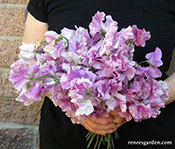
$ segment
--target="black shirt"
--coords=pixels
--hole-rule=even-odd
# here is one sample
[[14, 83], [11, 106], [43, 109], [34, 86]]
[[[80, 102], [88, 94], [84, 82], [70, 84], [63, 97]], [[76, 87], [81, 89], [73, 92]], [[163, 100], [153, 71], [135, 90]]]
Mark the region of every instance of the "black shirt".
[[[175, 0], [31, 0], [28, 6], [28, 10], [37, 20], [48, 23], [49, 29], [58, 32], [65, 27], [74, 29], [75, 25], [87, 28], [94, 14], [98, 11], [102, 11], [112, 16], [114, 20], [118, 22], [119, 26], [119, 30], [124, 27], [128, 27], [130, 25], [136, 24], [140, 29], [145, 28], [146, 30], [151, 32], [151, 39], [147, 43], [145, 48], [136, 48], [134, 59], [139, 62], [145, 59], [145, 55], [150, 52], [155, 50], [156, 46], [162, 49], [163, 55], [162, 59], [164, 64], [161, 68], [163, 75], [160, 79], [164, 80], [167, 76], [165, 72], [168, 70], [171, 59], [171, 57], [175, 43]], [[54, 107], [53, 103], [47, 97], [43, 103], [40, 125], [40, 143], [41, 149], [85, 149], [86, 145], [85, 136], [88, 131], [84, 129], [81, 125], [73, 125], [69, 119], [61, 111], [59, 107]], [[140, 148], [144, 147], [141, 145], [134, 146], [128, 145], [128, 141], [137, 140], [150, 141], [155, 140], [162, 141], [172, 141], [173, 145], [165, 146], [160, 146], [154, 145], [146, 146], [146, 148], [153, 149], [166, 148], [175, 149], [175, 102], [174, 102], [166, 106], [166, 108], [161, 110], [162, 112], [155, 120], [154, 118], [137, 123], [131, 121], [121, 126], [118, 130], [120, 138], [115, 143], [117, 149]]]

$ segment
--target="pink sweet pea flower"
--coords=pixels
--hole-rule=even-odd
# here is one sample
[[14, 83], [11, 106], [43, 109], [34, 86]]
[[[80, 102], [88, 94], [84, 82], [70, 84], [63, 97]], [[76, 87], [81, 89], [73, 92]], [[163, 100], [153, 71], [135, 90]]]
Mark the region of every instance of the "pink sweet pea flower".
[[147, 119], [151, 117], [151, 107], [149, 105], [145, 106], [144, 104], [137, 101], [136, 100], [135, 104], [133, 104], [128, 107], [129, 109], [129, 111], [136, 122], [143, 120], [143, 119]]
[[142, 67], [140, 65], [136, 71], [136, 74], [141, 75], [139, 76], [143, 75], [147, 77], [148, 78], [158, 78], [162, 76], [162, 72], [156, 67], [152, 66], [154, 67]]
[[148, 59], [151, 65], [157, 67], [159, 67], [163, 65], [163, 63], [161, 59], [162, 57], [162, 51], [157, 47], [154, 52], [153, 52], [146, 54], [146, 59]]
[[128, 28], [124, 28], [119, 32], [118, 33], [117, 39], [114, 47], [115, 49], [119, 49], [117, 48], [122, 47], [126, 44], [128, 44], [129, 40], [133, 40], [134, 38], [134, 37], [131, 26], [126, 27]]
[[105, 100], [111, 99], [111, 97], [110, 93], [111, 87], [109, 85], [108, 80], [100, 80], [93, 85], [94, 89], [98, 92], [98, 97], [100, 97]]
[[[108, 16], [105, 17], [105, 13], [104, 12], [100, 12], [98, 11], [95, 15], [94, 17], [93, 15], [93, 19], [89, 26], [91, 36], [94, 38], [96, 34], [97, 36], [98, 32], [99, 34], [103, 34], [102, 32], [106, 33], [107, 32], [109, 31], [111, 26], [115, 27], [114, 26], [118, 27], [117, 26], [118, 23], [112, 19], [112, 17], [108, 15]], [[106, 21], [104, 22], [103, 22], [105, 19], [106, 17]]]
[[[91, 101], [89, 100], [85, 101], [86, 102], [83, 101], [78, 103], [78, 108], [75, 114], [75, 115], [79, 116], [82, 115], [86, 115], [87, 116], [91, 114], [94, 110], [94, 108]], [[74, 101], [72, 100], [71, 100], [72, 102]]]
[[17, 89], [19, 91], [20, 91], [24, 88], [25, 88], [27, 83], [31, 80], [29, 80], [29, 75], [31, 75], [32, 69], [29, 63], [22, 60], [19, 60], [17, 61], [11, 65], [11, 69], [12, 68], [9, 75], [9, 81], [11, 81], [16, 90]]
[[[54, 85], [47, 89], [51, 94], [49, 97], [51, 99], [55, 106], [59, 106], [57, 105], [61, 104], [60, 100], [64, 100], [65, 102], [69, 102], [67, 101], [68, 99], [70, 103], [71, 98], [66, 95], [66, 90], [63, 90], [61, 85], [57, 84]], [[65, 106], [64, 107], [65, 109]]]
[[99, 52], [99, 55], [102, 56], [105, 54], [108, 55], [110, 55], [114, 49], [114, 41], [116, 40], [118, 33], [118, 27], [114, 24], [113, 24], [109, 26], [108, 29], [108, 30], [102, 43], [101, 48]]
[[100, 12], [98, 11], [95, 15], [94, 17], [93, 15], [93, 19], [89, 26], [90, 30], [90, 33], [93, 38], [97, 33], [100, 33], [102, 28], [101, 29], [101, 25], [103, 21], [105, 18], [105, 13], [104, 12]]
[[24, 61], [28, 61], [30, 63], [35, 63], [36, 62], [35, 58], [34, 47], [35, 49], [35, 44], [31, 43], [30, 44], [22, 43], [21, 47], [20, 45], [19, 47], [20, 51], [19, 55], [19, 59], [23, 59]]
[[14, 100], [21, 102], [25, 103], [24, 104], [24, 106], [28, 106], [35, 102], [35, 100], [32, 100], [26, 96], [26, 95], [22, 93], [23, 94], [21, 94]]
[[125, 121], [129, 121], [132, 120], [132, 117], [130, 113], [128, 112], [119, 112], [119, 115], [124, 118], [127, 120]]
[[158, 78], [162, 76], [162, 72], [156, 67], [151, 68], [150, 66], [149, 69], [145, 74], [149, 79], [149, 77], [152, 78]]
[[[113, 28], [112, 30], [114, 29], [114, 30], [116, 30], [116, 29], [114, 29], [114, 28], [117, 28], [118, 29], [118, 26], [117, 26], [118, 25], [118, 22], [117, 22], [113, 20], [112, 17], [109, 15], [106, 16], [106, 21], [103, 24], [101, 24], [103, 29], [105, 32], [111, 32], [111, 28]], [[113, 28], [113, 27], [115, 27]], [[113, 32], [113, 31], [112, 32]], [[115, 32], [115, 31], [114, 31]]]
[[69, 40], [74, 36], [75, 36], [75, 30], [66, 28], [65, 26], [61, 31], [61, 35], [65, 37]]
[[91, 114], [93, 112], [94, 108], [92, 102], [88, 99], [89, 95], [86, 91], [91, 89], [89, 88], [91, 88], [93, 84], [92, 83], [89, 79], [83, 78], [79, 78], [72, 80], [70, 84], [72, 85], [70, 85], [72, 89], [70, 91], [69, 89], [69, 94], [68, 94], [71, 98], [71, 102], [77, 105], [78, 107], [78, 108], [75, 114], [78, 116], [86, 114], [85, 115], [87, 116]]
[[139, 30], [141, 29], [138, 29], [136, 25], [133, 25], [132, 27], [132, 31], [134, 35], [134, 41], [132, 42], [134, 42], [136, 46], [140, 46], [145, 47], [146, 43], [146, 41], [150, 39], [151, 37], [151, 36], [150, 32], [146, 32], [146, 30], [145, 29]]
[[112, 97], [110, 99], [106, 100], [106, 105], [107, 105], [109, 110], [115, 110], [115, 109], [117, 105], [117, 100]]
[[57, 43], [54, 47], [52, 43], [47, 45], [46, 46], [44, 49], [45, 53], [46, 52], [55, 60], [59, 58], [63, 50], [64, 52], [66, 47], [61, 43], [63, 42], [58, 42], [60, 43]]
[[34, 101], [40, 101], [41, 99], [42, 92], [44, 87], [43, 84], [39, 83], [35, 83], [37, 84], [34, 84], [32, 88], [28, 91], [25, 93], [25, 96], [31, 100]]
[[55, 31], [49, 31], [45, 32], [45, 37], [47, 42], [51, 43], [56, 39], [59, 37], [59, 33], [58, 35]]
[[42, 65], [40, 65], [40, 74], [45, 75], [50, 75], [55, 76], [56, 70], [57, 72], [56, 66], [56, 62], [54, 61], [48, 61]]

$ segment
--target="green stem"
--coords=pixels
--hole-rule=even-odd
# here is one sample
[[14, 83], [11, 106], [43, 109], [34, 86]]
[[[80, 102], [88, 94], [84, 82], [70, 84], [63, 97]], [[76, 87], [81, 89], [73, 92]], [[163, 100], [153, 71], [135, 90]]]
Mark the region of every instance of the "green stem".
[[148, 63], [150, 66], [150, 62], [147, 60], [141, 62], [137, 65], [140, 65], [144, 63]]
[[88, 141], [93, 134], [94, 133], [89, 132], [86, 136], [86, 140]]
[[62, 39], [65, 39], [67, 43], [67, 47], [66, 50], [70, 49], [69, 48], [69, 40], [65, 37], [61, 35], [56, 39], [54, 41], [53, 46], [55, 46], [58, 41]]
[[105, 136], [92, 133], [93, 132], [89, 132], [86, 136], [86, 141], [89, 141], [87, 147], [88, 148], [90, 147], [94, 139], [96, 138], [96, 140], [95, 145], [93, 149], [100, 149], [101, 144], [103, 143], [104, 146], [106, 142], [107, 146], [107, 149], [115, 149], [114, 138], [113, 138], [114, 136], [116, 140], [117, 139], [119, 138], [118, 132], [117, 134], [117, 131], [115, 131], [113, 136], [113, 134], [106, 134]]
[[94, 94], [89, 93], [90, 97], [94, 97], [99, 99], [103, 101], [104, 99], [101, 98], [93, 95]]
[[115, 139], [118, 139], [119, 137], [118, 132], [116, 130], [114, 133]]
[[111, 148], [110, 135], [112, 134], [107, 134], [107, 149], [111, 149]]
[[54, 76], [48, 75], [42, 75], [44, 76], [36, 77], [31, 79], [30, 82], [34, 82], [32, 81], [43, 78], [53, 78], [55, 82], [60, 82], [60, 80]]
[[37, 44], [36, 44], [34, 48], [37, 53], [39, 51], [37, 51], [40, 46], [46, 44], [46, 41], [44, 40], [42, 41]]
[[68, 51], [69, 47], [69, 41], [66, 37], [62, 37], [66, 40], [67, 44], [67, 48], [66, 48]]
[[89, 148], [97, 134], [92, 133], [92, 135], [88, 144], [87, 148]]
[[96, 149], [97, 146], [99, 142], [99, 139], [100, 135], [97, 135], [96, 142], [94, 148], [95, 149]]
[[150, 60], [146, 60], [139, 63], [139, 65], [140, 65], [144, 63], [147, 63], [152, 70], [153, 68], [153, 67], [150, 62]]
[[102, 134], [101, 136], [101, 140], [99, 141], [98, 148], [96, 149], [100, 149], [100, 148], [103, 138]]
[[111, 138], [112, 148], [114, 149], [115, 147], [113, 137], [112, 133], [110, 136]]

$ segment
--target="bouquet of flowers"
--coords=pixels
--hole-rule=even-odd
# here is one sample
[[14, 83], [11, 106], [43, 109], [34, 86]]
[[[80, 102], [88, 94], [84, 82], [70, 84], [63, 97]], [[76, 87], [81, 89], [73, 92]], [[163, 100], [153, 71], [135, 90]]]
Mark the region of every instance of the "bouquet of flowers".
[[[86, 28], [75, 26], [76, 30], [65, 28], [62, 29], [60, 35], [53, 31], [49, 31], [45, 33], [45, 40], [37, 43], [23, 44], [19, 47], [20, 49], [19, 59], [11, 65], [11, 71], [9, 77], [9, 79], [20, 95], [15, 100], [23, 102], [26, 107], [34, 102], [41, 100], [43, 96], [49, 92], [50, 94], [50, 98], [55, 106], [59, 106], [66, 115], [70, 118], [73, 123], [79, 123], [89, 117], [93, 117], [97, 118], [102, 117], [108, 117], [111, 110], [119, 110], [119, 115], [129, 121], [133, 118], [136, 122], [150, 118], [156, 118], [160, 113], [160, 108], [165, 107], [164, 101], [168, 99], [168, 87], [166, 83], [167, 82], [155, 80], [162, 75], [158, 67], [164, 63], [161, 60], [162, 54], [161, 50], [157, 47], [154, 52], [149, 53], [145, 56], [146, 60], [140, 63], [133, 60], [135, 46], [145, 47], [145, 42], [150, 39], [151, 35], [145, 29], [139, 30], [136, 25], [130, 26], [119, 31], [118, 30], [118, 23], [112, 19], [110, 15], [106, 16], [104, 12], [97, 12], [93, 18], [89, 26], [90, 33]], [[102, 136], [90, 133], [86, 136], [89, 142], [88, 147], [96, 136], [96, 143], [93, 149], [100, 148], [100, 144], [103, 142], [107, 142], [107, 148], [109, 149], [114, 148], [113, 135], [110, 134]], [[141, 65], [144, 63], [148, 64], [145, 66]], [[115, 136], [118, 137], [117, 132], [115, 132]]]

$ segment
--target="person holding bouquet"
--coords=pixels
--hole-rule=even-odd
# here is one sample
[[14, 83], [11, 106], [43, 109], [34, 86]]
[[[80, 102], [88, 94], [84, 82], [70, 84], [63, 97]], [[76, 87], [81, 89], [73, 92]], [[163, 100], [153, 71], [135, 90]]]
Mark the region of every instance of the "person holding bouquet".
[[[45, 39], [44, 35], [46, 31], [51, 30], [55, 31], [58, 33], [65, 27], [73, 29], [77, 26], [81, 26], [87, 28], [94, 14], [98, 11], [102, 11], [112, 16], [119, 24], [119, 29], [135, 24], [140, 28], [144, 28], [152, 33], [151, 39], [144, 48], [137, 47], [134, 53], [134, 60], [138, 62], [143, 61], [146, 54], [153, 51], [158, 46], [162, 51], [163, 57], [162, 55], [163, 66], [161, 66], [162, 77], [158, 79], [166, 81], [169, 87], [169, 98], [166, 102], [165, 108], [161, 110], [161, 114], [156, 118], [147, 119], [137, 123], [132, 120], [127, 123], [126, 119], [120, 116], [117, 110], [109, 112], [109, 117], [102, 117], [98, 118], [90, 117], [78, 124], [72, 124], [71, 120], [62, 112], [60, 108], [55, 106], [49, 98], [50, 95], [46, 95], [41, 111], [41, 116], [39, 129], [40, 133], [40, 149], [84, 149], [88, 146], [85, 137], [88, 131], [101, 135], [104, 135], [115, 132], [117, 129], [120, 138], [114, 141], [116, 149], [128, 149], [134, 147], [128, 144], [128, 141], [150, 141], [154, 140], [161, 141], [172, 141], [172, 145], [150, 145], [146, 147], [149, 149], [157, 149], [161, 148], [166, 149], [175, 149], [175, 91], [174, 85], [175, 83], [175, 72], [170, 77], [166, 73], [169, 67], [173, 50], [175, 43], [175, 2], [172, 0], [144, 0], [140, 1], [132, 0], [118, 0], [114, 1], [100, 0], [85, 0], [81, 1], [55, 0], [30, 0], [27, 8], [28, 12], [23, 38], [23, 43], [34, 43]], [[140, 149], [146, 146], [133, 146]], [[106, 147], [102, 145], [100, 149], [105, 149]]]

